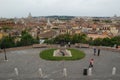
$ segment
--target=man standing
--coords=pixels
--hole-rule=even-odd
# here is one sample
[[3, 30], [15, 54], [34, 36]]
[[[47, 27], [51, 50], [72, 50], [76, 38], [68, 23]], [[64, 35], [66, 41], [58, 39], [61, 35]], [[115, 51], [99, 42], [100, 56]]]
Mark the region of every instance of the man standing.
[[100, 49], [98, 49], [98, 57], [100, 54]]

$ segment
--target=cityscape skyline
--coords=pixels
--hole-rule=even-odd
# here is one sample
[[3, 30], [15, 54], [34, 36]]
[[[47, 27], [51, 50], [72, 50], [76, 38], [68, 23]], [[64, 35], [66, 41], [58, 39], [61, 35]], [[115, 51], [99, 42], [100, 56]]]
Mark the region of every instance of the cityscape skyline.
[[77, 16], [94, 16], [103, 17], [114, 16], [114, 14], [118, 15], [118, 16], [120, 15], [119, 11], [120, 5], [119, 6], [120, 1], [118, 0], [73, 0], [75, 1], [71, 0], [9, 0], [11, 1], [6, 0], [2, 0], [0, 4], [0, 17], [7, 18], [12, 18], [16, 17], [20, 18], [21, 17], [25, 17], [27, 16], [29, 12], [33, 15], [31, 16], [47, 16], [56, 15]]

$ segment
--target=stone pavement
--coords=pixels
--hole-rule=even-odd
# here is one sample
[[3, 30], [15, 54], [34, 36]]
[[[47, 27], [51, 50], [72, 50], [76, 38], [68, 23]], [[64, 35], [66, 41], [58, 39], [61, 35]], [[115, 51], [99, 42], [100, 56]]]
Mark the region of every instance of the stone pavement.
[[[43, 50], [48, 49], [46, 48], [31, 48], [29, 49], [20, 50], [14, 51], [8, 51], [7, 54], [8, 61], [4, 61], [4, 55], [2, 52], [0, 55], [0, 80], [120, 80], [120, 52], [116, 52], [107, 50], [101, 50], [101, 52], [100, 56], [94, 56], [93, 53], [93, 49], [85, 48], [76, 48], [83, 51], [86, 53], [86, 57], [85, 58], [81, 60], [71, 61], [50, 61], [44, 60], [40, 58], [39, 57], [39, 53]], [[92, 58], [94, 58], [94, 68], [91, 76], [84, 76], [83, 73], [83, 69], [88, 69], [89, 64], [89, 60]], [[112, 75], [112, 68], [115, 67], [116, 67], [117, 71], [115, 75]], [[67, 75], [66, 78], [63, 74], [63, 69], [66, 68], [67, 70]], [[15, 73], [14, 68], [17, 68], [19, 73], [17, 76]], [[39, 71], [38, 70], [40, 67], [42, 70], [42, 77], [39, 75], [41, 75]]]

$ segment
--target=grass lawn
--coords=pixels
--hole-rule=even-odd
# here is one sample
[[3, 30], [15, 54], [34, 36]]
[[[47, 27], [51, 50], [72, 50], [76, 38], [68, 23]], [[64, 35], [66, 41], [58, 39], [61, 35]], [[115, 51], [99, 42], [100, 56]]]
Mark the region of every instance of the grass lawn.
[[53, 56], [53, 54], [54, 50], [57, 50], [55, 49], [49, 49], [42, 51], [40, 54], [40, 56], [42, 59], [49, 60], [57, 61], [62, 60], [79, 60], [85, 57], [85, 53], [79, 50], [75, 49], [68, 49], [71, 51], [72, 57], [63, 57], [65, 56], [61, 57], [57, 57]]

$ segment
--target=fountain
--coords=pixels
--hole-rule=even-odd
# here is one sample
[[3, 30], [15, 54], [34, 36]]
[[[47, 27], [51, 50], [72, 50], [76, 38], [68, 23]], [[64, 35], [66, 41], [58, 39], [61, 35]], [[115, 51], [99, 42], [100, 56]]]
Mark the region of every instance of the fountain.
[[56, 50], [54, 50], [53, 56], [62, 57], [60, 56], [65, 57], [72, 57], [71, 52], [70, 50], [66, 49], [66, 46], [62, 47], [60, 47]]

